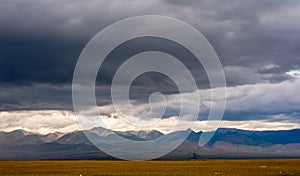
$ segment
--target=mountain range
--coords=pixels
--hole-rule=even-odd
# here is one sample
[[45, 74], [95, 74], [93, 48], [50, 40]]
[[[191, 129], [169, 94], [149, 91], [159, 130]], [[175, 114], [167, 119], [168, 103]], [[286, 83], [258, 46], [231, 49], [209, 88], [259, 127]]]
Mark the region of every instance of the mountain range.
[[[191, 132], [187, 139], [175, 150], [159, 159], [175, 160], [190, 159], [209, 159], [244, 158], [293, 158], [300, 157], [300, 129], [273, 131], [251, 131], [227, 128], [219, 128], [211, 140], [204, 146], [199, 147], [198, 142], [200, 135], [204, 132], [189, 131]], [[155, 130], [149, 131], [135, 131], [117, 132], [98, 127], [85, 131], [77, 131], [65, 134], [61, 133], [52, 133], [45, 135], [37, 134], [21, 130], [17, 130], [9, 132], [0, 132], [0, 159], [5, 160], [9, 159], [18, 160], [43, 159], [97, 159], [106, 160], [117, 159], [108, 155], [101, 151], [90, 142], [85, 135], [85, 132], [98, 137], [105, 142], [113, 139], [113, 132], [125, 138], [132, 140], [140, 141], [153, 140], [165, 134]], [[180, 139], [186, 131], [178, 131], [168, 134], [170, 142]]]

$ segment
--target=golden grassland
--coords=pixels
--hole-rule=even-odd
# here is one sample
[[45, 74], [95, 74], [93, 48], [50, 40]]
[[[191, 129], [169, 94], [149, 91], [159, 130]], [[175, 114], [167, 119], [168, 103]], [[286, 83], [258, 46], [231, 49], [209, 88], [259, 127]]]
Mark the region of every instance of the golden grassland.
[[282, 159], [278, 160], [274, 159], [270, 160], [210, 160], [188, 161], [92, 161], [88, 160], [72, 161], [0, 161], [0, 176], [12, 175], [15, 176], [19, 175], [22, 176], [44, 176], [48, 175], [63, 176], [132, 176], [140, 175], [145, 176], [168, 175], [170, 176], [179, 175], [187, 176], [202, 175], [204, 176], [217, 175], [221, 176], [226, 175], [234, 176], [237, 175], [261, 176], [268, 175], [279, 175], [283, 176], [292, 175], [300, 175], [300, 159]]

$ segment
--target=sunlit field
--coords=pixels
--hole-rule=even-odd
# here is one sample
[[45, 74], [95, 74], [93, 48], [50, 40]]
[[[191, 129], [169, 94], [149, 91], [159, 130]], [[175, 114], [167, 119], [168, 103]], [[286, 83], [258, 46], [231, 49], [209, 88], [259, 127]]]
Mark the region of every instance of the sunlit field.
[[284, 159], [282, 160], [212, 160], [190, 161], [0, 161], [0, 175], [23, 175], [21, 176], [46, 175], [89, 176], [99, 176], [144, 175], [148, 176], [163, 175], [206, 175], [249, 175], [253, 176], [260, 175], [300, 175], [300, 159]]

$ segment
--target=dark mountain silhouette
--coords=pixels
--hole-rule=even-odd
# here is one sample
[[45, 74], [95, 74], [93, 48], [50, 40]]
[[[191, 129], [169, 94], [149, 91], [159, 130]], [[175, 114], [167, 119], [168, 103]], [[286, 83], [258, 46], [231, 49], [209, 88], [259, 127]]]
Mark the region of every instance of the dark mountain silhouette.
[[[96, 137], [105, 143], [115, 138], [114, 133], [131, 140], [141, 141], [152, 140], [158, 138], [164, 134], [156, 130], [148, 131], [136, 131], [116, 132], [99, 127], [84, 131], [78, 131], [66, 134], [54, 133], [43, 135], [27, 132], [23, 130], [17, 130], [10, 132], [0, 132], [0, 159], [116, 159], [102, 152], [93, 145], [84, 134], [87, 133], [92, 137]], [[252, 131], [233, 129], [220, 128], [216, 132], [214, 136], [206, 146], [199, 147], [198, 142], [199, 138], [203, 132], [196, 132], [192, 131], [186, 140], [176, 150], [158, 159], [170, 159], [174, 160], [181, 159], [195, 159], [218, 158], [269, 158], [300, 157], [300, 129], [276, 131]], [[183, 138], [186, 131], [178, 131], [168, 134], [167, 142], [171, 142]]]

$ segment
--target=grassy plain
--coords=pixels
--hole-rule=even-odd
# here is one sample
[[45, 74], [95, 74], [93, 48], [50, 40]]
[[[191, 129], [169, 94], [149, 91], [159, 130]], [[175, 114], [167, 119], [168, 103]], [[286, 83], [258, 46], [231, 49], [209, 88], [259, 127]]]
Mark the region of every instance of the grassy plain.
[[163, 175], [174, 176], [185, 176], [204, 175], [202, 176], [218, 175], [222, 176], [228, 175], [232, 176], [239, 175], [259, 176], [270, 175], [279, 175], [283, 176], [292, 175], [300, 175], [300, 159], [286, 159], [278, 160], [272, 159], [274, 160], [210, 160], [188, 161], [87, 161], [83, 160], [77, 161], [0, 161], [0, 176], [8, 175], [17, 176], [46, 176], [50, 175], [61, 176], [134, 176], [138, 175], [149, 176]]

